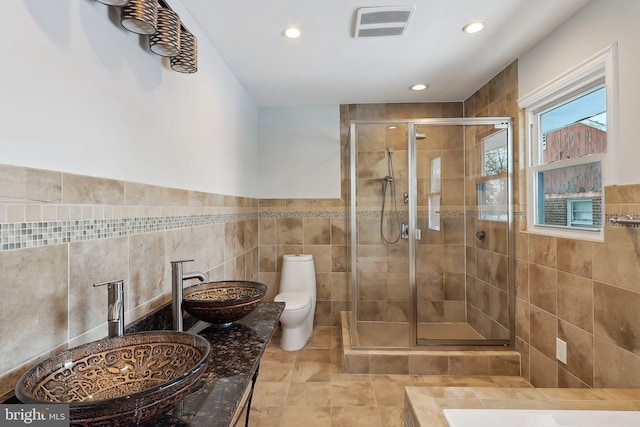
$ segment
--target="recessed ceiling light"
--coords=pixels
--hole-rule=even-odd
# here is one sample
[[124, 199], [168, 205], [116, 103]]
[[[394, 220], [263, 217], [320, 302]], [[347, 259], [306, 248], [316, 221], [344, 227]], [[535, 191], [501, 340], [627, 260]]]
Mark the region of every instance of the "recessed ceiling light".
[[420, 83], [409, 86], [411, 87], [408, 88], [413, 91], [419, 91], [426, 90], [428, 87], [428, 85], [423, 83]]
[[301, 33], [299, 29], [294, 27], [289, 27], [284, 30], [283, 31], [283, 35], [288, 38], [294, 39], [300, 37]]
[[470, 34], [476, 33], [480, 31], [484, 28], [484, 24], [481, 22], [473, 22], [464, 26], [463, 29], [464, 32]]

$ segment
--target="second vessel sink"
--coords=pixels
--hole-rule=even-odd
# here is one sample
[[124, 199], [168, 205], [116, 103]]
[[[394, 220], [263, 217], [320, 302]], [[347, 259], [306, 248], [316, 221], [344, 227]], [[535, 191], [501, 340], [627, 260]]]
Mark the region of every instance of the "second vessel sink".
[[246, 316], [256, 308], [267, 292], [267, 286], [259, 282], [237, 280], [239, 281], [222, 281], [205, 283], [193, 286], [184, 290], [182, 308], [196, 318], [214, 324], [229, 324]]
[[71, 349], [50, 358], [35, 366], [22, 376], [15, 388], [16, 396], [21, 402], [35, 404], [70, 403], [70, 420], [72, 426], [124, 426], [141, 425], [161, 417], [198, 386], [199, 380], [205, 371], [211, 347], [205, 338], [190, 333], [166, 331], [151, 331], [131, 334], [100, 340]]

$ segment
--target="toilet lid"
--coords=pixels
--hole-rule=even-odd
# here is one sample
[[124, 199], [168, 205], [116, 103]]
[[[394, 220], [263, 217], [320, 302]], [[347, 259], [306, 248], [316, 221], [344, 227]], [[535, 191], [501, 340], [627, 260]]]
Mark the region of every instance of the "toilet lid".
[[311, 304], [311, 300], [310, 296], [306, 293], [302, 292], [284, 292], [277, 295], [274, 299], [275, 302], [285, 302], [285, 310], [295, 310], [305, 308]]

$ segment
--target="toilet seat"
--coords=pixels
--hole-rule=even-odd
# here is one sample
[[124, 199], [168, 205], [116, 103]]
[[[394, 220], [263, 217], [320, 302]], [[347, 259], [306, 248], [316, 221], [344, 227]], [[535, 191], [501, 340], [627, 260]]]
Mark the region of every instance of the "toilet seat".
[[311, 305], [311, 297], [307, 293], [303, 292], [284, 292], [277, 295], [274, 299], [275, 302], [285, 302], [285, 311], [291, 311], [305, 309]]

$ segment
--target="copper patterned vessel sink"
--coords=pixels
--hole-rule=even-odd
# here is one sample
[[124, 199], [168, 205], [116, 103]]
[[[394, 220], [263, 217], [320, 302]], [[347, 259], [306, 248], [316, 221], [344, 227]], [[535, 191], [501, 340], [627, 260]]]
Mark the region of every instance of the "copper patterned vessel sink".
[[267, 286], [259, 282], [237, 280], [239, 281], [222, 281], [199, 284], [185, 289], [183, 295], [183, 302], [182, 307], [195, 318], [214, 324], [226, 325], [238, 320], [252, 312], [261, 302], [267, 291]]
[[204, 374], [211, 347], [205, 338], [190, 333], [166, 331], [153, 331], [137, 333], [95, 341], [66, 351], [50, 358], [33, 367], [21, 377], [15, 388], [16, 397], [24, 403], [42, 404], [57, 403], [70, 403], [70, 417], [72, 426], [124, 426], [141, 425], [161, 417], [198, 386], [200, 377]]

